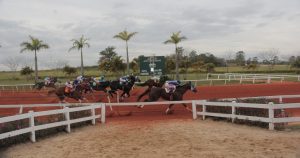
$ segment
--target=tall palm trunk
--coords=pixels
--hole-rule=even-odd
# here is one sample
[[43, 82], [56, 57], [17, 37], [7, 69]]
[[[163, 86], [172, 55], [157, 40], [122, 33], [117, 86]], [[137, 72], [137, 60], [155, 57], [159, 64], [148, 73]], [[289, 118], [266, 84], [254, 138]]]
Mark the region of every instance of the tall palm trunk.
[[175, 51], [176, 65], [176, 71], [175, 69], [176, 73], [176, 80], [179, 80], [178, 65], [179, 67], [178, 60], [178, 53], [177, 44], [175, 44]]
[[126, 39], [126, 48], [127, 62], [127, 75], [129, 75], [129, 61], [128, 48], [128, 43]]
[[81, 51], [81, 75], [83, 76], [84, 75], [83, 66], [83, 57], [82, 48], [80, 49]]
[[37, 59], [37, 55], [36, 50], [34, 50], [35, 54], [35, 83], [39, 82], [38, 81], [38, 70]]

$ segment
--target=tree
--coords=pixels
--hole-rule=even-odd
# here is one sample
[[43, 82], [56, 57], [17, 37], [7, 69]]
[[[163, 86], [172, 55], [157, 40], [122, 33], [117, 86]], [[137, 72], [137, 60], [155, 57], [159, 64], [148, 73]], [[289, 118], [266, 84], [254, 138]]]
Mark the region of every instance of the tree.
[[101, 50], [103, 51], [99, 52], [100, 57], [98, 62], [100, 70], [102, 70], [107, 71], [107, 72], [111, 70], [111, 68], [113, 65], [112, 61], [115, 56], [117, 56], [117, 53], [115, 51], [115, 47], [111, 46], [108, 47], [104, 49], [106, 50]]
[[31, 70], [33, 69], [28, 66], [25, 66], [25, 67], [21, 69], [20, 73], [21, 75], [25, 75], [26, 76], [26, 80], [30, 79], [29, 78], [30, 75], [31, 77], [31, 74], [35, 71]]
[[68, 75], [71, 76], [71, 75], [76, 73], [77, 72], [76, 68], [71, 67], [67, 65], [65, 65], [63, 69], [63, 72]]
[[175, 69], [175, 64], [174, 60], [170, 57], [167, 57], [166, 60], [166, 69], [167, 73], [171, 73], [171, 71]]
[[134, 58], [130, 63], [130, 68], [134, 71], [132, 72], [137, 73], [139, 70], [139, 62], [138, 58]]
[[124, 64], [122, 59], [121, 56], [115, 56], [112, 60], [112, 64], [113, 66], [111, 67], [111, 71], [116, 72], [123, 71], [124, 73], [126, 65], [127, 64]]
[[292, 57], [289, 57], [288, 61], [289, 65], [291, 65], [296, 61], [296, 57], [294, 56], [290, 56]]
[[245, 64], [245, 53], [243, 51], [239, 51], [236, 53], [235, 60], [236, 64], [239, 66], [244, 66]]
[[20, 63], [22, 60], [22, 58], [18, 57], [9, 57], [5, 59], [3, 63], [3, 65], [4, 65], [10, 69], [13, 73], [13, 78], [15, 78], [15, 73], [20, 65]]
[[231, 62], [234, 55], [234, 52], [230, 51], [229, 51], [225, 52], [224, 58], [226, 67], [227, 74], [229, 71], [229, 63]]
[[81, 56], [81, 73], [82, 77], [84, 75], [83, 64], [83, 57], [82, 50], [84, 47], [88, 47], [89, 49], [90, 45], [87, 41], [90, 40], [83, 37], [85, 36], [82, 35], [79, 40], [74, 39], [70, 40], [73, 42], [73, 46], [69, 49], [69, 52], [74, 49], [80, 50]]
[[126, 43], [126, 54], [127, 74], [129, 74], [129, 62], [128, 47], [128, 41], [136, 34], [138, 33], [136, 32], [131, 32], [133, 33], [127, 32], [127, 30], [122, 31], [124, 32], [119, 32], [118, 34], [113, 37], [113, 38], [117, 38], [125, 41]]
[[297, 56], [295, 60], [291, 65], [293, 68], [300, 68], [300, 56]]
[[279, 50], [277, 49], [269, 49], [271, 50], [264, 51], [260, 53], [259, 52], [260, 58], [264, 61], [262, 62], [266, 64], [270, 66], [269, 67], [270, 70], [273, 69], [274, 66], [278, 61]]
[[26, 41], [21, 43], [20, 45], [22, 49], [21, 48], [21, 53], [25, 51], [33, 51], [34, 53], [35, 59], [34, 57], [35, 65], [35, 82], [39, 81], [38, 80], [38, 71], [37, 56], [37, 52], [42, 49], [48, 49], [49, 47], [49, 45], [45, 43], [41, 40], [38, 39], [31, 36], [29, 36], [30, 40], [29, 42]]
[[178, 68], [179, 64], [178, 61], [179, 63], [178, 58], [178, 46], [177, 48], [178, 43], [182, 41], [188, 39], [184, 36], [180, 36], [181, 31], [179, 31], [175, 33], [171, 33], [173, 34], [169, 37], [171, 38], [167, 40], [163, 43], [165, 44], [169, 44], [170, 43], [175, 44], [175, 52], [176, 60], [175, 59], [176, 63], [175, 61], [176, 65], [176, 79], [179, 80], [179, 75]]
[[215, 67], [216, 66], [212, 63], [208, 63], [204, 65], [205, 69], [206, 69], [207, 73], [213, 72]]

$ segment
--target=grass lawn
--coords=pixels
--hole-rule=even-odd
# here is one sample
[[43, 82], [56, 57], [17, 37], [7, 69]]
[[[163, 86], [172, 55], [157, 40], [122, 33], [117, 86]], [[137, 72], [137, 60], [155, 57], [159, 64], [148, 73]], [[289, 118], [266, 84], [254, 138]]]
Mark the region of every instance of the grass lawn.
[[[245, 73], [266, 73], [289, 74], [295, 74], [295, 70], [290, 70], [290, 69], [288, 65], [275, 65], [274, 69], [270, 71], [268, 66], [264, 65], [260, 65], [255, 71], [251, 70], [243, 69], [245, 68], [235, 66], [231, 67], [228, 67], [228, 71], [229, 72], [234, 73], [232, 72]], [[19, 72], [0, 72], [0, 85], [26, 84], [30, 84], [34, 83], [33, 77], [30, 77], [33, 79], [27, 80], [25, 76], [21, 76]], [[78, 76], [80, 72], [80, 70], [78, 67], [77, 73], [71, 76], [68, 76], [64, 74], [61, 70], [43, 70], [39, 71], [39, 77], [42, 79], [46, 77], [47, 76], [54, 76], [58, 77], [61, 82], [65, 82], [67, 80], [72, 80]], [[107, 80], [114, 80], [123, 75], [123, 73], [121, 72], [117, 74], [118, 73], [106, 73], [108, 74], [103, 73], [96, 67], [87, 67], [89, 68], [85, 68], [85, 75], [90, 76], [95, 76], [95, 77], [99, 76], [104, 75]], [[180, 77], [182, 79], [196, 80], [197, 79], [204, 79], [208, 76], [206, 72], [200, 72], [197, 70], [193, 69], [189, 69], [187, 74], [183, 71], [185, 70], [181, 70]], [[225, 67], [216, 67], [214, 73], [225, 73], [227, 72], [227, 68]], [[150, 76], [140, 76], [141, 80], [143, 81], [147, 80]], [[168, 75], [172, 78], [175, 78], [175, 74]], [[224, 83], [224, 81], [220, 81], [220, 83]], [[216, 85], [219, 82], [215, 82]]]

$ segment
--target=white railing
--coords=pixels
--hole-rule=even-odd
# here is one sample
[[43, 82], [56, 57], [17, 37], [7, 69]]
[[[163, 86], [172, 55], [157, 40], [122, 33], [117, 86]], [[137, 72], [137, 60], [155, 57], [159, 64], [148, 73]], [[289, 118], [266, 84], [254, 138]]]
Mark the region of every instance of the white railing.
[[15, 85], [0, 85], [0, 91], [9, 90], [17, 91], [30, 89], [31, 91], [34, 87], [34, 84], [17, 84]]
[[[66, 126], [66, 130], [69, 134], [71, 131], [71, 124], [87, 121], [91, 120], [93, 125], [97, 124], [96, 123], [96, 119], [101, 117], [101, 122], [104, 123], [105, 121], [105, 104], [100, 103], [102, 104], [95, 104], [88, 106], [72, 108], [66, 107], [62, 109], [37, 112], [30, 111], [28, 112], [29, 113], [12, 116], [4, 117], [0, 118], [0, 125], [3, 123], [25, 119], [29, 119], [29, 127], [16, 130], [0, 134], [0, 139], [8, 138], [13, 136], [22, 135], [20, 134], [30, 133], [30, 138], [32, 142], [36, 141], [35, 133], [36, 131], [55, 127], [62, 126]], [[65, 120], [63, 121], [51, 123], [40, 125], [35, 125], [35, 118], [41, 116], [53, 115], [56, 114], [64, 114], [64, 116]], [[91, 116], [74, 119], [70, 119], [70, 113], [73, 112], [79, 111], [83, 111], [86, 110], [91, 110]], [[96, 115], [96, 114], [95, 110], [100, 108], [101, 110], [101, 115]]]
[[[299, 122], [300, 122], [300, 117], [292, 117], [274, 118], [274, 109], [279, 109], [300, 108], [300, 103], [280, 104], [275, 104], [271, 103], [267, 104], [263, 104], [243, 103], [236, 103], [235, 101], [231, 102], [208, 102], [204, 100], [200, 100], [202, 101], [193, 101], [192, 106], [193, 115], [193, 119], [197, 119], [198, 116], [201, 115], [203, 120], [208, 116], [219, 117], [227, 118], [231, 118], [233, 123], [235, 119], [242, 119], [247, 120], [264, 122], [269, 123], [269, 130], [274, 130], [274, 124], [277, 123]], [[256, 108], [264, 109], [268, 109], [268, 117], [262, 117], [252, 116], [240, 115], [236, 114], [236, 109], [237, 107]], [[207, 106], [216, 106], [231, 107], [232, 110], [231, 114], [217, 113], [209, 112], [206, 110]], [[202, 111], [197, 111], [197, 106], [198, 106], [201, 105], [202, 107]]]
[[[274, 129], [274, 123], [300, 122], [300, 117], [294, 117], [274, 118], [274, 110], [279, 109], [300, 108], [300, 103], [280, 104], [272, 104], [274, 103], [266, 104], [240, 103], [232, 102], [208, 102], [204, 100], [184, 100], [182, 101], [172, 101], [150, 102], [138, 102], [116, 103], [95, 103], [91, 105], [87, 106], [71, 108], [67, 107], [63, 104], [64, 109], [53, 110], [38, 112], [29, 111], [29, 113], [12, 116], [4, 117], [0, 118], [0, 125], [7, 122], [15, 121], [25, 119], [29, 119], [29, 127], [21, 129], [0, 134], [0, 139], [8, 138], [14, 136], [26, 133], [31, 133], [30, 137], [31, 141], [35, 142], [35, 131], [51, 128], [59, 126], [66, 126], [66, 131], [69, 132], [71, 131], [70, 125], [74, 123], [86, 121], [91, 120], [94, 125], [97, 118], [101, 118], [101, 122], [105, 123], [106, 106], [133, 106], [142, 105], [140, 106], [151, 105], [174, 104], [191, 103], [192, 105], [193, 118], [196, 119], [200, 114], [204, 120], [206, 116], [209, 116], [231, 118], [234, 123], [234, 119], [242, 119], [246, 120], [259, 121], [269, 123], [269, 129], [272, 130]], [[268, 109], [269, 113], [268, 117], [264, 117], [250, 116], [240, 115], [236, 114], [236, 107], [258, 108], [263, 109]], [[65, 120], [63, 121], [52, 123], [40, 125], [35, 125], [34, 123], [35, 117], [51, 115], [55, 114], [64, 114]], [[217, 113], [208, 112], [206, 109], [207, 106], [224, 106], [231, 107], [232, 111], [231, 114]], [[70, 112], [81, 111], [85, 110], [91, 110], [91, 116], [75, 119], [70, 120]], [[96, 115], [95, 109], [101, 108], [101, 115]], [[202, 111], [197, 111], [197, 106], [202, 105]], [[48, 106], [51, 104], [44, 104], [44, 106]], [[4, 105], [8, 107], [13, 105]], [[61, 105], [52, 105], [55, 106], [63, 106]], [[29, 107], [30, 105], [25, 106]]]
[[234, 79], [243, 78], [244, 80], [262, 79], [267, 79], [267, 82], [270, 83], [272, 79], [276, 79], [281, 81], [282, 82], [287, 79], [291, 79], [295, 80], [300, 81], [300, 75], [288, 75], [270, 74], [246, 74], [236, 73], [232, 73], [216, 74], [208, 73], [207, 75], [207, 79], [214, 76], [215, 78], [222, 79]]
[[232, 101], [235, 100], [233, 101], [240, 99], [262, 99], [260, 98], [269, 99], [278, 99], [279, 101], [279, 103], [284, 103], [283, 99], [294, 98], [300, 98], [300, 95], [276, 95], [272, 96], [264, 96], [252, 97], [248, 97], [232, 98], [227, 98], [219, 99], [223, 101], [228, 100]]

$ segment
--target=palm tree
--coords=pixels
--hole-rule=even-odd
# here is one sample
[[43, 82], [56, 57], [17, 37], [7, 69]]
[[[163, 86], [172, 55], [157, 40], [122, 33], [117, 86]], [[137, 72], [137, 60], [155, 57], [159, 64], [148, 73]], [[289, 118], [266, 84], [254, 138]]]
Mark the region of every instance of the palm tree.
[[20, 45], [22, 49], [21, 48], [21, 53], [25, 51], [34, 51], [35, 59], [35, 82], [39, 81], [38, 80], [38, 73], [37, 56], [37, 52], [42, 49], [48, 49], [49, 47], [49, 45], [45, 43], [41, 40], [40, 40], [37, 38], [35, 38], [31, 36], [29, 36], [30, 40], [29, 42], [26, 41], [21, 43]]
[[170, 43], [175, 44], [175, 48], [176, 64], [176, 79], [179, 80], [178, 67], [178, 46], [177, 48], [178, 43], [186, 39], [188, 39], [184, 36], [180, 36], [181, 31], [177, 31], [179, 32], [173, 33], [172, 34], [168, 40], [164, 42], [164, 44], [168, 44]]
[[81, 73], [82, 77], [84, 75], [83, 66], [83, 57], [82, 50], [85, 46], [90, 47], [90, 44], [87, 42], [89, 39], [84, 38], [83, 34], [79, 40], [74, 39], [70, 40], [73, 42], [73, 46], [69, 49], [69, 52], [74, 49], [80, 50], [81, 54]]
[[126, 28], [124, 31], [119, 33], [112, 38], [116, 38], [126, 41], [126, 48], [127, 64], [127, 74], [129, 74], [129, 63], [128, 48], [128, 42], [132, 36], [133, 37], [136, 33], [137, 35], [137, 32], [133, 32], [131, 33], [126, 31]]

